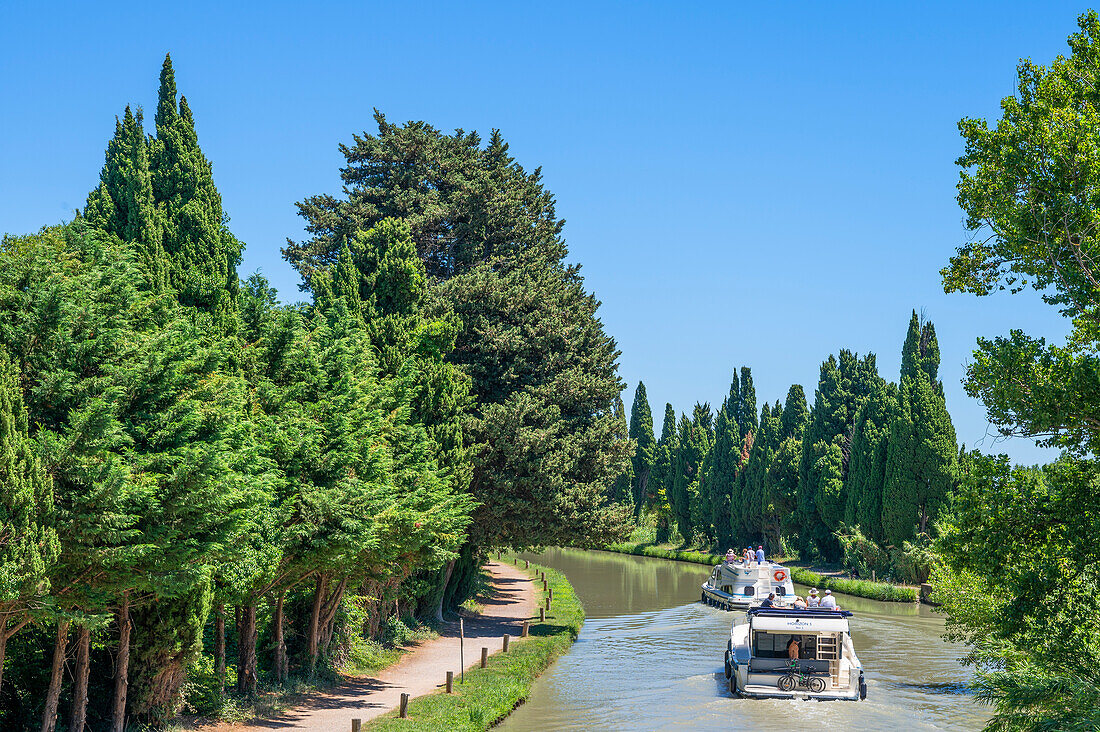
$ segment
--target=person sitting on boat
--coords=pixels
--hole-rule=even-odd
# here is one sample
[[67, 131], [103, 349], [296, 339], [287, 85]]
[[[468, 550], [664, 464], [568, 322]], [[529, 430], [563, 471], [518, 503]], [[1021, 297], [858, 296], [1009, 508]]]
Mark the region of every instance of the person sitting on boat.
[[800, 596], [795, 596], [794, 600], [792, 604], [795, 609], [807, 609], [807, 602]]
[[807, 607], [818, 607], [820, 603], [817, 588], [811, 588], [806, 600]]
[[798, 637], [792, 637], [792, 638], [787, 647], [788, 659], [797, 661], [800, 657], [800, 641]]
[[762, 545], [759, 545], [755, 553], [756, 562], [761, 565], [765, 563], [765, 553], [763, 549]]
[[836, 610], [839, 609], [830, 589], [826, 589], [825, 594], [820, 603], [820, 607], [824, 609]]
[[761, 603], [761, 608], [768, 608], [775, 607], [775, 593], [770, 593], [766, 599]]

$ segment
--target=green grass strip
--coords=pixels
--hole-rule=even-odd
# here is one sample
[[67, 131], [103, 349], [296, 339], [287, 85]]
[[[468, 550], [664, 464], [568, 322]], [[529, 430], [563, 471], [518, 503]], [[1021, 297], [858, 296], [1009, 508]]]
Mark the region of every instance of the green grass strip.
[[[823, 575], [801, 567], [785, 564], [790, 570], [792, 580], [797, 583], [832, 590], [839, 593], [887, 602], [919, 602], [919, 592], [917, 588], [863, 580], [849, 579]], [[608, 545], [605, 549], [612, 552], [709, 565], [713, 566], [724, 560], [724, 556], [701, 551], [665, 549], [644, 543], [621, 543]]]
[[[396, 711], [364, 724], [365, 730], [422, 730], [456, 732], [461, 731], [480, 732], [493, 726], [527, 698], [534, 680], [558, 657], [568, 650], [576, 638], [584, 621], [584, 609], [563, 573], [531, 564], [530, 572], [545, 569], [549, 587], [553, 590], [552, 608], [544, 623], [531, 621], [528, 639], [513, 638], [507, 653], [499, 653], [489, 657], [487, 669], [476, 667], [466, 671], [463, 685], [456, 674], [453, 694], [438, 693], [409, 700], [407, 719], [398, 719]], [[539, 582], [536, 586], [536, 614], [539, 602], [545, 604], [545, 595]]]

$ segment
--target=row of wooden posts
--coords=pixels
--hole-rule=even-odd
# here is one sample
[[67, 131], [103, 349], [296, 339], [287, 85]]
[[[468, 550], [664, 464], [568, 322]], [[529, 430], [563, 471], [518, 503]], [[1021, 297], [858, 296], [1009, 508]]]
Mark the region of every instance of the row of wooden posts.
[[[543, 585], [543, 589], [547, 594], [544, 607], [540, 605], [539, 612], [540, 622], [545, 622], [545, 615], [552, 609], [553, 589], [548, 586], [545, 571], [540, 570], [539, 574]], [[399, 718], [408, 718], [408, 704], [410, 696], [407, 692], [400, 695]], [[453, 693], [453, 671], [446, 671], [445, 691], [448, 695]], [[488, 661], [488, 648], [482, 646], [480, 668], [486, 668]], [[502, 640], [502, 652], [509, 652], [510, 634], [504, 634]], [[352, 732], [361, 732], [362, 720], [357, 718], [352, 720]], [[522, 624], [521, 637], [529, 637], [529, 620], [524, 620]], [[525, 569], [530, 569], [530, 562], [525, 559]], [[514, 558], [514, 564], [518, 567], [518, 558]], [[501, 552], [498, 552], [498, 559], [501, 559]]]

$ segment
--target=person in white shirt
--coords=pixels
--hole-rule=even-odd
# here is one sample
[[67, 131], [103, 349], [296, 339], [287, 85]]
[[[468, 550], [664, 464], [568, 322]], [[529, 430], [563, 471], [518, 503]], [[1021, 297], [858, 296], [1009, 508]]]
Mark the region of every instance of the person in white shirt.
[[806, 600], [807, 607], [818, 607], [820, 603], [818, 592], [817, 588], [811, 588]]
[[834, 610], [838, 609], [836, 601], [832, 595], [831, 590], [826, 589], [824, 598], [821, 599], [819, 607]]

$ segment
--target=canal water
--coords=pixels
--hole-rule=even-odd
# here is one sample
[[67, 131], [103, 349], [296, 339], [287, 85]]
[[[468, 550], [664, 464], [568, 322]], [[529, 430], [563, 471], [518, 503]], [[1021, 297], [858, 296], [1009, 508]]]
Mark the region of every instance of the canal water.
[[853, 642], [865, 670], [869, 697], [863, 702], [826, 702], [736, 699], [729, 694], [722, 670], [729, 630], [738, 613], [722, 611], [699, 603], [700, 586], [710, 572], [707, 566], [602, 552], [552, 549], [539, 554], [520, 554], [523, 558], [563, 571], [585, 607], [587, 619], [575, 645], [536, 682], [530, 698], [497, 728], [513, 732], [536, 730], [927, 730], [981, 730], [990, 714], [965, 691], [971, 674], [957, 662], [964, 650], [942, 641], [943, 619], [926, 606], [881, 602], [839, 595], [841, 607], [856, 613], [851, 619]]

